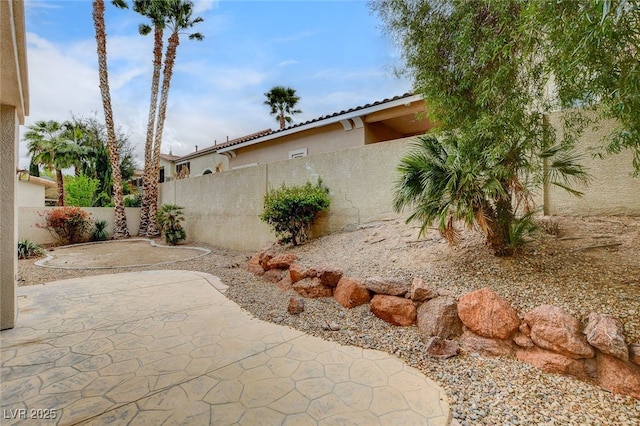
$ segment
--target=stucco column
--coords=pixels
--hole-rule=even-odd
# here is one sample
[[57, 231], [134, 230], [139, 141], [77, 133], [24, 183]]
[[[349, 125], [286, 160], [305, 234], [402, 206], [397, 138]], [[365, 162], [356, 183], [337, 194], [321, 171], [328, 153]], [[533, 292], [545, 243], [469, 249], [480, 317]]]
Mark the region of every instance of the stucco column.
[[17, 235], [16, 170], [18, 154], [18, 133], [19, 127], [18, 118], [15, 107], [0, 104], [0, 151], [2, 158], [0, 162], [0, 329], [14, 328], [17, 316], [16, 287], [17, 263]]

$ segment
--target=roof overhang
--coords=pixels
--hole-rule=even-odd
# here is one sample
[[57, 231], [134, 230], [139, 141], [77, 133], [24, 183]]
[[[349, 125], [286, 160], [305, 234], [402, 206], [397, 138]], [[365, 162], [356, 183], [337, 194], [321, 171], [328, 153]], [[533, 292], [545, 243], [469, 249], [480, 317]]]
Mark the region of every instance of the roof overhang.
[[24, 124], [24, 117], [29, 114], [29, 101], [25, 27], [24, 4], [23, 0], [2, 0], [0, 4], [0, 56], [2, 60], [0, 64], [0, 104], [12, 106], [16, 108], [17, 115], [20, 123]]
[[217, 153], [223, 153], [245, 147], [305, 131], [325, 126], [336, 123], [341, 123], [346, 130], [347, 128], [344, 123], [352, 119], [355, 127], [362, 127], [362, 120], [360, 117], [387, 109], [403, 105], [408, 106], [412, 103], [424, 99], [419, 95], [412, 95], [406, 97], [360, 109], [353, 111], [335, 115], [330, 117], [280, 131], [265, 135], [255, 139], [235, 145], [218, 149]]

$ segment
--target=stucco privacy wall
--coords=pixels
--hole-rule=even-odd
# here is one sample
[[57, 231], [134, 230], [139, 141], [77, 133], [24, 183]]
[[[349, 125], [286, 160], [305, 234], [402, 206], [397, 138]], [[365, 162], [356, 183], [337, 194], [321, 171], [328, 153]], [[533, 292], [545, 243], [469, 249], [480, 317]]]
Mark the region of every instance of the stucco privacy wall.
[[[602, 159], [593, 157], [594, 149], [602, 146], [602, 138], [611, 132], [616, 122], [609, 121], [601, 124], [597, 130], [588, 132], [582, 137], [578, 150], [582, 155], [581, 162], [592, 176], [588, 186], [574, 185], [574, 188], [584, 193], [583, 197], [574, 197], [561, 188], [550, 184], [545, 190], [546, 202], [545, 213], [553, 215], [583, 215], [587, 216], [600, 215], [640, 215], [640, 176], [636, 178], [630, 177], [633, 171], [632, 160], [632, 153], [628, 150], [616, 155], [606, 156]], [[550, 114], [550, 124], [556, 128], [560, 128], [560, 113]]]
[[[175, 203], [185, 208], [185, 226], [189, 240], [206, 242], [219, 247], [242, 250], [258, 250], [267, 241], [275, 239], [268, 226], [259, 220], [265, 193], [270, 186], [302, 184], [308, 180], [315, 181], [319, 176], [330, 189], [332, 202], [329, 214], [321, 217], [315, 230], [317, 235], [356, 228], [360, 224], [397, 217], [392, 208], [392, 187], [398, 176], [396, 169], [401, 157], [407, 153], [412, 137], [398, 140], [320, 154], [304, 158], [259, 165], [254, 167], [164, 183], [160, 190], [160, 203]], [[585, 189], [584, 199], [567, 196], [553, 189], [549, 190], [547, 210], [554, 214], [577, 215], [622, 213], [640, 216], [638, 181], [629, 176], [631, 157], [626, 154], [603, 160], [607, 164], [593, 169], [595, 186]], [[617, 188], [617, 193], [627, 195], [600, 197], [599, 192], [611, 178]], [[584, 159], [597, 165], [599, 160]], [[623, 170], [614, 173], [611, 169]]]
[[[36, 223], [42, 223], [43, 219], [40, 214], [54, 207], [19, 207], [18, 234], [18, 239], [26, 239], [38, 244], [51, 244], [56, 241], [47, 230], [36, 227]], [[94, 208], [81, 208], [90, 213], [93, 221], [98, 220], [107, 220], [108, 223], [107, 230], [109, 236], [113, 235], [114, 209], [110, 207]], [[133, 236], [137, 235], [139, 224], [140, 212], [140, 208], [125, 208], [125, 210], [129, 232]]]
[[330, 214], [321, 217], [315, 230], [315, 234], [325, 234], [341, 230], [356, 229], [359, 224], [396, 216], [392, 210], [390, 185], [396, 178], [396, 167], [400, 158], [406, 151], [411, 137], [391, 142], [353, 148], [297, 159], [265, 164], [243, 169], [169, 182], [161, 185], [160, 203], [174, 203], [184, 207], [186, 232], [189, 239], [207, 242], [216, 246], [240, 250], [256, 250], [263, 246], [266, 241], [275, 239], [269, 227], [257, 218], [262, 211], [264, 195], [269, 187], [278, 187], [283, 183], [288, 185], [301, 184], [321, 178], [331, 191], [331, 205]]

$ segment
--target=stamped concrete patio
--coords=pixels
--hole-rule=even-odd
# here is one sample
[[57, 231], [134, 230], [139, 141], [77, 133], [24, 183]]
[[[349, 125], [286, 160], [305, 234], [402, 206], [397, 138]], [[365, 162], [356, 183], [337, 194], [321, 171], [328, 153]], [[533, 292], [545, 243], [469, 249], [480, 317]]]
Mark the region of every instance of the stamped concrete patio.
[[449, 425], [451, 416], [444, 392], [420, 372], [387, 353], [340, 345], [313, 337], [296, 330], [254, 319], [223, 295], [226, 288], [216, 277], [198, 272], [174, 271], [148, 271], [87, 277], [19, 289], [19, 314], [17, 328], [0, 332], [2, 424], [87, 424], [216, 425], [239, 424], [249, 425], [384, 424]]

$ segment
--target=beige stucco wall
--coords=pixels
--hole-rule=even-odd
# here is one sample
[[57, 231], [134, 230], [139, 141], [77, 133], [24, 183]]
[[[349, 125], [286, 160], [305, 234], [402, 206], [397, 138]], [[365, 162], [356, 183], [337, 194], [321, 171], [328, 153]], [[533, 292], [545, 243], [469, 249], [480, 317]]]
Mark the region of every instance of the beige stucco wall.
[[289, 151], [306, 148], [308, 156], [364, 145], [364, 128], [355, 128], [345, 131], [341, 123], [335, 123], [330, 125], [301, 132], [235, 150], [238, 156], [229, 160], [229, 167], [233, 168], [256, 163], [260, 164], [271, 163], [289, 159]]
[[[43, 222], [41, 214], [48, 210], [54, 209], [54, 207], [37, 208], [35, 207], [19, 207], [18, 232], [18, 239], [26, 239], [37, 244], [47, 245], [55, 243], [55, 239], [45, 230], [37, 227], [36, 224]], [[113, 236], [114, 209], [110, 207], [87, 207], [82, 209], [91, 214], [93, 220], [107, 220], [108, 223], [107, 230], [109, 236]], [[125, 208], [125, 212], [127, 220], [127, 224], [130, 235], [137, 235], [139, 225], [140, 213], [140, 208]]]
[[18, 148], [17, 144], [19, 124], [16, 108], [5, 105], [0, 105], [0, 147], [1, 157], [0, 166], [0, 329], [12, 328], [15, 324], [17, 316], [16, 289], [17, 259], [17, 229], [16, 225], [17, 215], [17, 189], [16, 168], [18, 157]]
[[45, 187], [39, 184], [27, 181], [18, 180], [17, 185], [17, 205], [20, 207], [44, 207], [45, 203]]
[[[208, 169], [215, 173], [218, 166], [221, 164], [222, 170], [229, 170], [229, 161], [227, 157], [223, 155], [211, 152], [204, 155], [184, 160], [181, 159], [179, 163], [188, 162], [190, 163], [190, 177], [201, 176]], [[175, 165], [174, 170], [175, 172]]]
[[220, 247], [241, 250], [257, 250], [267, 241], [276, 239], [269, 227], [259, 219], [265, 194], [269, 187], [277, 187], [284, 183], [288, 185], [303, 184], [308, 180], [315, 182], [319, 176], [330, 189], [331, 203], [330, 214], [323, 216], [314, 230], [316, 236], [342, 230], [353, 230], [363, 223], [395, 217], [391, 202], [391, 188], [396, 178], [396, 168], [399, 159], [406, 151], [409, 138], [396, 141], [335, 151], [303, 158], [258, 165], [254, 167], [170, 182], [160, 185], [160, 203], [175, 203], [185, 208], [185, 227], [188, 240], [205, 242]]
[[[593, 157], [594, 149], [603, 146], [602, 138], [614, 128], [615, 122], [604, 122], [594, 131], [589, 131], [581, 138], [578, 150], [583, 156], [581, 162], [592, 176], [588, 186], [580, 185], [572, 185], [576, 189], [585, 193], [582, 197], [575, 197], [559, 187], [552, 185], [547, 186], [545, 195], [546, 200], [545, 213], [555, 215], [575, 215], [579, 216], [608, 215], [640, 215], [640, 177], [636, 178], [630, 177], [633, 171], [631, 151], [624, 151], [619, 154], [597, 158]], [[550, 124], [558, 128], [561, 113], [555, 113], [550, 116]]]

